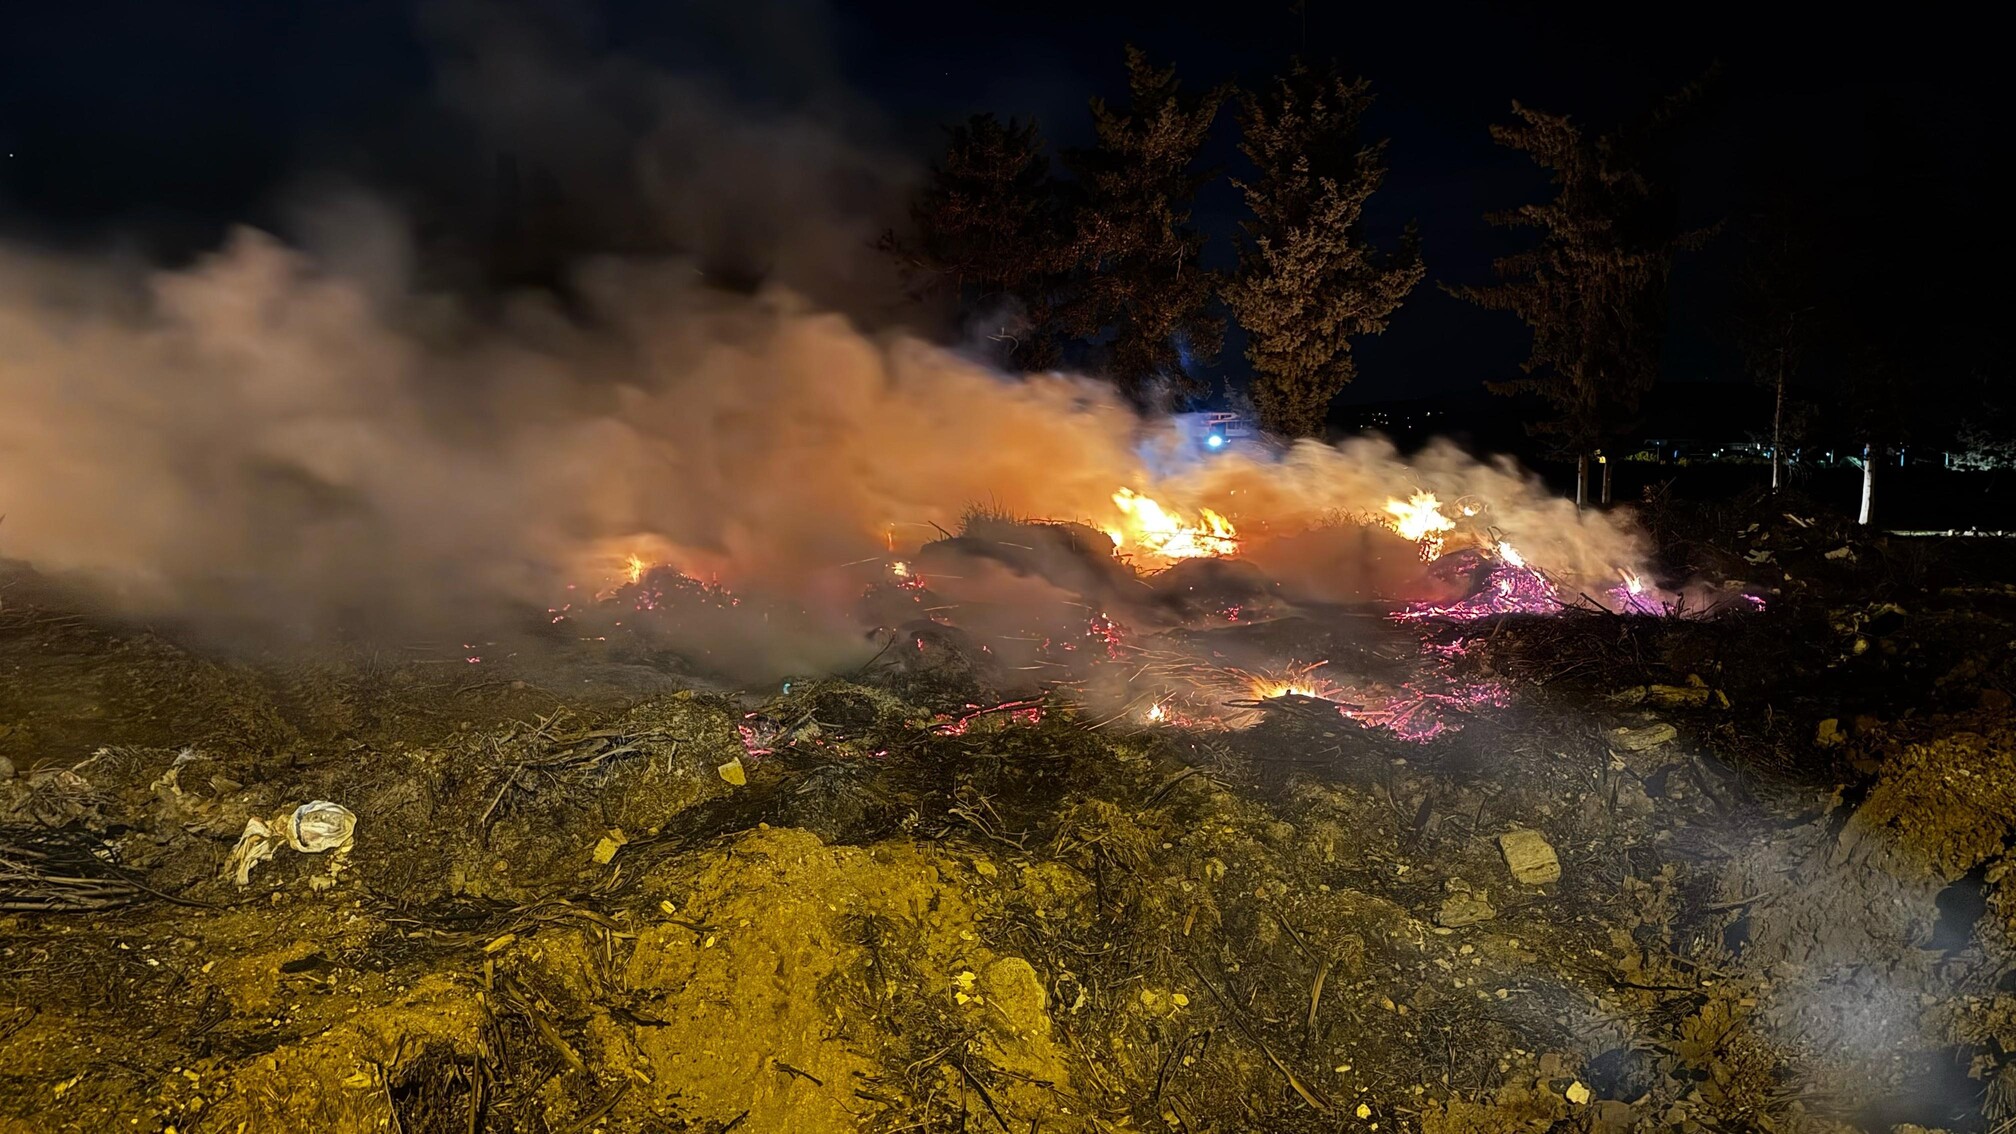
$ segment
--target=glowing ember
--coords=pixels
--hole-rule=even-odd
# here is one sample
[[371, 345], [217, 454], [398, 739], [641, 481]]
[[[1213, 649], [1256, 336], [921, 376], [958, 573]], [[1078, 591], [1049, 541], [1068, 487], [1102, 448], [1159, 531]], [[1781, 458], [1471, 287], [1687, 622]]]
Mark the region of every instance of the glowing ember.
[[1103, 643], [1106, 656], [1114, 660], [1122, 657], [1126, 628], [1103, 612], [1092, 617], [1088, 622], [1087, 635]]
[[680, 605], [732, 607], [741, 605], [741, 599], [718, 582], [694, 579], [669, 566], [660, 565], [643, 568], [631, 581], [597, 597], [601, 602], [626, 602], [639, 612], [670, 609]]
[[759, 713], [751, 712], [746, 714], [736, 727], [746, 754], [753, 759], [773, 754], [786, 732], [778, 722]]
[[970, 703], [966, 705], [966, 712], [957, 716], [940, 714], [934, 718], [933, 733], [943, 736], [964, 736], [975, 723], [989, 717], [994, 717], [1015, 725], [1032, 726], [1040, 723], [1043, 717], [1043, 703], [1037, 699], [1025, 699], [984, 707]]
[[1152, 723], [1158, 723], [1164, 721], [1168, 715], [1167, 709], [1164, 703], [1158, 702], [1147, 709], [1146, 720]]
[[1417, 492], [1406, 502], [1389, 498], [1384, 508], [1393, 518], [1389, 526], [1404, 538], [1419, 543], [1423, 561], [1433, 561], [1441, 554], [1446, 534], [1456, 526], [1454, 521], [1442, 513], [1440, 499], [1433, 493]]
[[1340, 714], [1370, 727], [1382, 729], [1405, 741], [1423, 743], [1462, 728], [1461, 721], [1450, 719], [1450, 714], [1466, 715], [1480, 708], [1508, 706], [1512, 697], [1508, 690], [1496, 684], [1454, 683], [1439, 691], [1427, 689], [1415, 683], [1409, 683], [1381, 705], [1362, 708], [1341, 707]]
[[1483, 585], [1467, 597], [1448, 603], [1415, 602], [1392, 614], [1395, 620], [1404, 622], [1437, 619], [1460, 622], [1507, 614], [1552, 614], [1560, 611], [1564, 604], [1554, 583], [1539, 571], [1529, 566], [1510, 544], [1500, 542], [1498, 557], [1493, 563]]
[[1622, 613], [1633, 614], [1659, 615], [1667, 612], [1656, 594], [1651, 593], [1639, 576], [1627, 569], [1620, 569], [1621, 583], [1611, 589], [1610, 596]]
[[1124, 488], [1111, 496], [1124, 518], [1122, 524], [1106, 529], [1118, 552], [1134, 547], [1169, 560], [1233, 555], [1239, 551], [1236, 529], [1224, 516], [1208, 508], [1200, 508], [1198, 519], [1188, 520], [1151, 498]]

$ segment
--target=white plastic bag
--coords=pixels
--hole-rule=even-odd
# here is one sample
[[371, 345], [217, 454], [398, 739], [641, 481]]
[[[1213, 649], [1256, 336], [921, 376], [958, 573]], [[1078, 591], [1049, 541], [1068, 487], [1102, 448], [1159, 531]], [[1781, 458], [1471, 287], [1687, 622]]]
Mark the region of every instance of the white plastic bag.
[[326, 800], [316, 800], [299, 806], [290, 813], [283, 813], [270, 820], [249, 819], [238, 843], [226, 863], [226, 872], [240, 888], [249, 885], [251, 870], [272, 857], [282, 843], [302, 853], [336, 852], [330, 865], [329, 877], [318, 889], [333, 884], [353, 843], [356, 815], [340, 805]]

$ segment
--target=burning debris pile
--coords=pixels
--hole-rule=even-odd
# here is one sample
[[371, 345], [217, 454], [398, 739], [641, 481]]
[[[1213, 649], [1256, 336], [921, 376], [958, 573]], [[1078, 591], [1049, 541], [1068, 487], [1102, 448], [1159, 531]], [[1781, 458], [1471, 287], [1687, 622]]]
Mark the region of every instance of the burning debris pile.
[[[1448, 505], [1426, 490], [1388, 500], [1381, 512], [1326, 517], [1323, 530], [1373, 532], [1398, 564], [1395, 589], [1450, 598], [1376, 598], [1341, 604], [1329, 593], [1277, 584], [1265, 570], [1272, 549], [1301, 535], [1263, 517], [1168, 505], [1125, 487], [1110, 496], [1114, 511], [1099, 524], [1021, 519], [995, 511], [969, 511], [957, 532], [905, 550], [887, 533], [887, 554], [846, 564], [834, 573], [853, 580], [857, 626], [877, 650], [864, 664], [900, 675], [911, 693], [970, 712], [984, 705], [1069, 704], [1105, 718], [1110, 728], [1246, 729], [1283, 701], [1323, 706], [1342, 720], [1419, 744], [1459, 728], [1468, 716], [1507, 707], [1511, 694], [1496, 681], [1461, 675], [1458, 666], [1479, 623], [1580, 611], [1652, 618], [1680, 613], [1678, 596], [1647, 586], [1634, 566], [1616, 566], [1608, 583], [1554, 574], [1534, 565], [1489, 520], [1490, 504], [1472, 495]], [[716, 581], [701, 582], [630, 552], [619, 575], [588, 610], [558, 612], [603, 641], [618, 630], [636, 640], [690, 637], [695, 621], [727, 634], [736, 625], [815, 615], [744, 602]]]
[[[1379, 439], [1172, 457], [1171, 431], [1093, 384], [1054, 375], [1011, 380], [902, 338], [873, 339], [786, 296], [708, 293], [675, 266], [603, 265], [579, 283], [577, 311], [444, 312], [426, 329], [380, 315], [401, 304], [251, 237], [207, 263], [93, 307], [88, 286], [58, 301], [0, 271], [0, 334], [17, 459], [0, 468], [9, 546], [49, 574], [9, 581], [0, 620], [0, 1129], [440, 1130], [1174, 1131], [1877, 1130], [1866, 1106], [1928, 1080], [1946, 1093], [1887, 1113], [1925, 1127], [2010, 1113], [2007, 1095], [1969, 1096], [1952, 1083], [2008, 1079], [2006, 918], [1947, 924], [1969, 884], [2000, 912], [2006, 825], [1950, 784], [2000, 772], [2003, 728], [1916, 718], [1897, 687], [1949, 709], [2006, 681], [2008, 626], [1979, 616], [1986, 599], [1858, 575], [1892, 566], [1878, 548], [1800, 550], [1814, 537], [1754, 527], [1742, 555], [1654, 547], [1628, 511], [1580, 513], [1516, 467], [1434, 444], [1407, 458]], [[354, 632], [364, 651], [256, 664], [79, 611], [84, 585], [167, 628]], [[245, 834], [307, 810], [347, 816], [340, 856], [304, 839], [243, 875], [226, 867]], [[1770, 611], [1744, 587], [1749, 568], [1776, 573]], [[1907, 729], [1843, 709], [1847, 689]], [[1926, 798], [1960, 821], [1916, 823]], [[1972, 668], [1935, 660], [1965, 640]]]

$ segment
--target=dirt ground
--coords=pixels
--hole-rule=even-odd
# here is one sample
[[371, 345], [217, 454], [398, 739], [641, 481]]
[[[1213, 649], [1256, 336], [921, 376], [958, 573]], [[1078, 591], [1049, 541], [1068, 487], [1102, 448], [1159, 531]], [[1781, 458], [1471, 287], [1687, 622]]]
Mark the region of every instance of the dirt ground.
[[[2016, 554], [2002, 545], [1871, 540], [1758, 500], [1711, 510], [1654, 507], [1648, 514], [1674, 576], [1751, 581], [1765, 609], [1713, 617], [1565, 614], [1380, 630], [1509, 695], [1462, 706], [1459, 727], [1417, 743], [1296, 696], [1258, 704], [1234, 730], [1116, 718], [1055, 697], [1038, 711], [995, 703], [982, 673], [922, 650], [850, 674], [751, 690], [698, 680], [623, 642], [576, 643], [492, 658], [331, 651], [313, 662], [235, 657], [101, 617], [18, 566], [0, 596], [0, 1132], [233, 1132], [1113, 1131], [1234, 1132], [2004, 1131], [2016, 1116], [2016, 896], [2003, 890], [2016, 814]], [[284, 833], [297, 806], [320, 799], [357, 816], [348, 846], [306, 854], [280, 840], [237, 886], [231, 858], [251, 820]], [[1332, 634], [1311, 615], [1279, 633]]]

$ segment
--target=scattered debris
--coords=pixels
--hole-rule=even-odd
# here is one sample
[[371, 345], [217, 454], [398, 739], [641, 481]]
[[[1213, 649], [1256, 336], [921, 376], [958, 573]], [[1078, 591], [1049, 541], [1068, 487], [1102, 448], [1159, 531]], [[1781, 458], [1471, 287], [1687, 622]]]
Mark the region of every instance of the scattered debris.
[[1627, 752], [1643, 752], [1671, 742], [1677, 739], [1678, 731], [1672, 724], [1662, 722], [1637, 728], [1621, 727], [1611, 730], [1611, 744]]
[[619, 852], [629, 841], [621, 827], [610, 830], [600, 838], [593, 850], [591, 857], [597, 865], [609, 865]]
[[327, 888], [340, 874], [353, 843], [356, 815], [340, 805], [324, 800], [315, 800], [266, 820], [255, 817], [247, 820], [243, 832], [225, 864], [225, 874], [240, 888], [249, 886], [252, 869], [272, 858], [282, 845], [303, 853], [313, 854], [334, 851], [326, 876], [311, 880], [312, 887]]
[[1538, 830], [1522, 828], [1503, 833], [1498, 838], [1501, 853], [1515, 880], [1524, 885], [1546, 885], [1559, 881], [1562, 871], [1554, 848]]
[[1444, 900], [1436, 916], [1436, 923], [1446, 928], [1459, 928], [1477, 924], [1497, 917], [1497, 912], [1482, 894], [1464, 890], [1451, 893]]
[[[1124, 714], [1040, 664], [1041, 697], [971, 640], [921, 631], [852, 679], [797, 680], [744, 695], [641, 638], [580, 646], [472, 683], [459, 665], [256, 671], [105, 630], [65, 647], [60, 624], [0, 619], [6, 752], [23, 771], [0, 791], [0, 1129], [451, 1130], [697, 1131], [1259, 1129], [1501, 1134], [1517, 1131], [1994, 1129], [2016, 1116], [2016, 961], [2008, 948], [2016, 593], [1858, 537], [1857, 557], [1816, 570], [1842, 526], [1784, 522], [1760, 499], [1752, 535], [1792, 572], [1766, 614], [1670, 616], [1509, 604], [1402, 621], [1385, 610], [1218, 620], [1177, 650], [1071, 608], [1068, 645], [1137, 684]], [[1217, 672], [1283, 673], [1325, 657], [1324, 682], [1213, 718], [1224, 697], [1167, 698], [1189, 658], [1219, 658]], [[1463, 730], [1382, 726], [1371, 711], [1426, 693]], [[1739, 578], [1743, 554], [1702, 544], [1684, 553], [1709, 579]], [[350, 853], [342, 902], [304, 900], [320, 866]], [[95, 753], [75, 767], [36, 764], [46, 750]], [[1815, 751], [1823, 718], [1842, 743]]]

